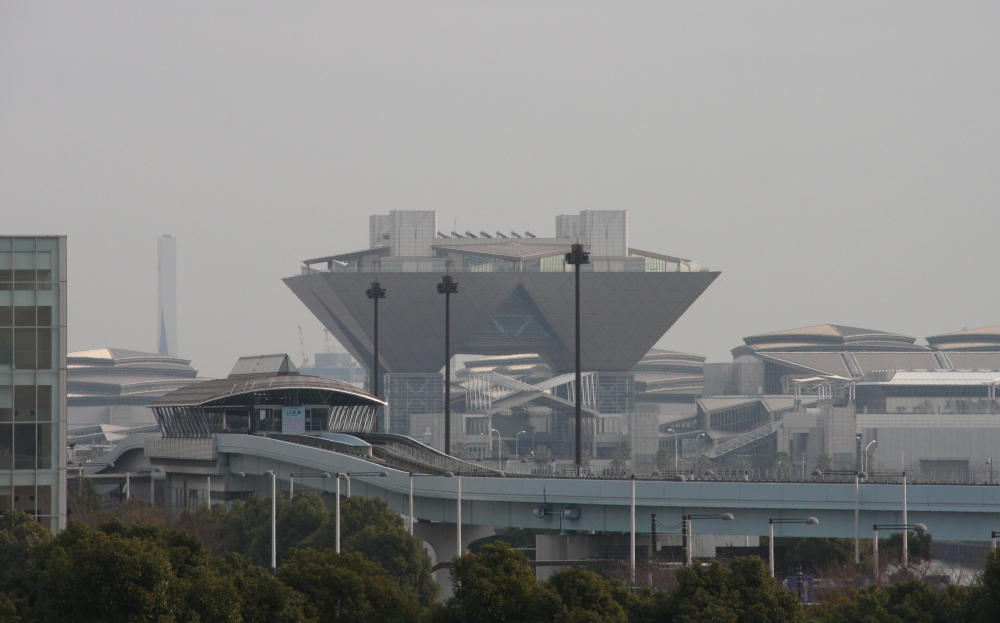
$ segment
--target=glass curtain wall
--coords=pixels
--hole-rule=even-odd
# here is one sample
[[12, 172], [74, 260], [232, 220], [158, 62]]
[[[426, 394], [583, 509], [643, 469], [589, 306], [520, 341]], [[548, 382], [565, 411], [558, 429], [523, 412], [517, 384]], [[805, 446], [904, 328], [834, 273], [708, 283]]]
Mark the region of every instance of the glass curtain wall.
[[65, 237], [0, 237], [0, 512], [17, 509], [30, 514], [55, 531], [65, 524], [65, 291]]

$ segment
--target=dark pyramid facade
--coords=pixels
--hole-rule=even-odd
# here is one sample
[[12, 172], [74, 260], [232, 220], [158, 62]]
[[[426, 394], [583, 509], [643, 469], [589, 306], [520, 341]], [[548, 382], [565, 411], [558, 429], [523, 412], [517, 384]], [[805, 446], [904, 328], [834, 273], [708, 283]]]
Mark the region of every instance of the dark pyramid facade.
[[[444, 296], [436, 292], [441, 273], [360, 273], [314, 272], [282, 280], [349, 352], [371, 372], [373, 340], [373, 305], [365, 293], [376, 278], [386, 290], [386, 298], [379, 301], [380, 365], [382, 373], [435, 373], [444, 366]], [[574, 371], [574, 273], [510, 272], [454, 273], [460, 291], [451, 296], [451, 336], [453, 353], [489, 355], [539, 353], [557, 374]], [[582, 368], [588, 371], [629, 372], [718, 276], [719, 272], [652, 272], [630, 273], [585, 272], [581, 276], [581, 298]]]

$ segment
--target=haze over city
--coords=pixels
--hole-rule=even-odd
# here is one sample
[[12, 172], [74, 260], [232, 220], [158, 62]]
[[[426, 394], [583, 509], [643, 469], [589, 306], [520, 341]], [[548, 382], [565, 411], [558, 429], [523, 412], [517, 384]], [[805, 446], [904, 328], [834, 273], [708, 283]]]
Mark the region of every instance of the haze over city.
[[321, 325], [280, 280], [299, 271], [300, 260], [367, 247], [368, 215], [395, 209], [438, 210], [440, 230], [553, 232], [554, 215], [601, 209], [628, 209], [631, 245], [694, 259], [722, 274], [658, 344], [723, 362], [746, 335], [828, 322], [903, 333], [918, 337], [997, 324], [997, 296], [988, 277], [999, 267], [994, 241], [1000, 222], [1000, 118], [1000, 7], [992, 3], [797, 3], [627, 4], [581, 3], [415, 4], [112, 3], [66, 5], [14, 2], [0, 5], [0, 204], [5, 234], [68, 234], [70, 351], [106, 347], [156, 351], [156, 238], [165, 233], [178, 238], [179, 353], [207, 376], [224, 376], [238, 355], [284, 351], [300, 362], [299, 325], [309, 353], [324, 346]]

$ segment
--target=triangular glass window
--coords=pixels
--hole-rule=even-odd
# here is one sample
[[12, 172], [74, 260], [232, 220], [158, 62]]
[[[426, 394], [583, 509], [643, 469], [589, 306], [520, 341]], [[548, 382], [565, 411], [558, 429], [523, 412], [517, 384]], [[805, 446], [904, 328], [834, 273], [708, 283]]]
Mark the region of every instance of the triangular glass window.
[[535, 304], [522, 286], [518, 285], [473, 335], [473, 339], [510, 339], [514, 338], [551, 339], [555, 335]]

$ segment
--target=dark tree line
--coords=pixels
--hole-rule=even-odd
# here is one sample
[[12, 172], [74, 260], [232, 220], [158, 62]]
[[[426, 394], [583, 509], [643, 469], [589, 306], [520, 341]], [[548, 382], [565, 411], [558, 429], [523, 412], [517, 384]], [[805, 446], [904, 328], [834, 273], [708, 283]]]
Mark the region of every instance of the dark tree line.
[[802, 607], [794, 594], [779, 587], [760, 558], [750, 557], [678, 569], [675, 587], [669, 591], [631, 590], [621, 582], [582, 568], [566, 569], [539, 583], [525, 556], [501, 540], [483, 545], [477, 555], [454, 559], [451, 574], [453, 596], [443, 603], [433, 603], [438, 587], [430, 580], [429, 562], [418, 541], [404, 531], [402, 520], [378, 499], [353, 498], [343, 504], [342, 555], [332, 551], [332, 519], [315, 496], [305, 494], [279, 504], [280, 566], [274, 576], [262, 565], [270, 563], [270, 501], [255, 496], [228, 509], [206, 507], [181, 517], [174, 528], [132, 518], [150, 510], [135, 500], [91, 527], [76, 521], [56, 537], [24, 513], [12, 512], [0, 517], [0, 623], [66, 622], [219, 623], [263, 622], [590, 623], [793, 623], [798, 622], [981, 623], [1000, 620], [1000, 556], [992, 552], [982, 574], [971, 587], [952, 587], [940, 594], [924, 582], [912, 581], [848, 591], [816, 606]]

